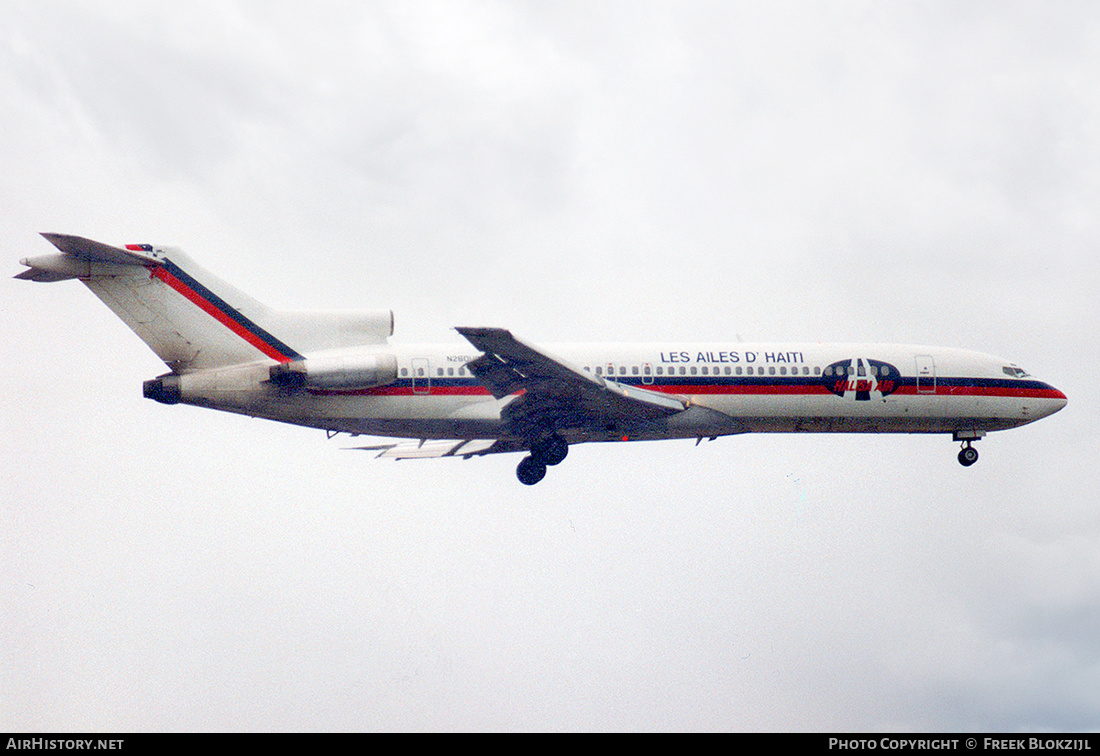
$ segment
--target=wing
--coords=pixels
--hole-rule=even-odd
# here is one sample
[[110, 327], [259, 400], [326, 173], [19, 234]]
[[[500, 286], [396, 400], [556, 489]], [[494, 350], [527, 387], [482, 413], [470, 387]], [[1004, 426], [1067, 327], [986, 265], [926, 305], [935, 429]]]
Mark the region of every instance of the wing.
[[517, 435], [535, 435], [543, 429], [586, 428], [603, 432], [613, 428], [629, 428], [653, 424], [685, 410], [689, 404], [686, 400], [623, 384], [590, 373], [517, 338], [505, 329], [460, 327], [455, 329], [484, 354], [466, 365], [497, 399], [519, 392], [523, 394], [503, 408], [502, 415]]

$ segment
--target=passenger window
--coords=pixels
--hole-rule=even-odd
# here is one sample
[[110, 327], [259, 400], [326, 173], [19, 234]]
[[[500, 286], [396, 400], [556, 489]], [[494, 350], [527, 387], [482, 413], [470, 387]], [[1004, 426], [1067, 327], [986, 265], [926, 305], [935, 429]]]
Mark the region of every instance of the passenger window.
[[708, 375], [708, 367], [705, 366], [701, 368], [701, 373], [704, 375]]
[[602, 375], [602, 368], [601, 366], [597, 366], [596, 369], [596, 374], [598, 375]]
[[401, 371], [401, 375], [404, 377], [408, 375], [408, 368], [402, 368]]
[[728, 376], [732, 374], [732, 369], [728, 366], [727, 365], [724, 369], [724, 373]]
[[625, 366], [620, 366], [619, 369], [619, 374], [622, 375], [626, 375], [627, 370]]
[[680, 375], [685, 375], [687, 374], [687, 370], [685, 367], [681, 366], [679, 370]]
[[691, 376], [692, 375], [696, 375], [697, 373], [697, 368], [693, 365], [690, 369]]
[[785, 375], [787, 374], [787, 370], [785, 366], [781, 366], [780, 369], [780, 373], [781, 375]]
[[444, 371], [443, 368], [437, 368], [437, 376], [442, 376], [444, 375]]
[[742, 368], [739, 366], [735, 368], [735, 371], [736, 375], [742, 375]]
[[814, 373], [815, 375], [819, 375], [821, 371], [820, 367], [819, 366], [815, 366], [814, 369]]
[[772, 367], [769, 367], [769, 373], [770, 375], [774, 375], [776, 374], [776, 370], [774, 366], [770, 366]]
[[632, 369], [632, 373], [633, 375], [637, 375], [639, 374], [639, 370], [638, 366], [633, 366]]
[[426, 374], [424, 368], [418, 368], [417, 371], [417, 376], [422, 377]]
[[659, 375], [663, 375], [663, 367], [661, 366], [657, 366], [656, 369], [656, 374]]
[[649, 365], [647, 363], [644, 368], [644, 374], [646, 375], [650, 375], [651, 373], [651, 369]]

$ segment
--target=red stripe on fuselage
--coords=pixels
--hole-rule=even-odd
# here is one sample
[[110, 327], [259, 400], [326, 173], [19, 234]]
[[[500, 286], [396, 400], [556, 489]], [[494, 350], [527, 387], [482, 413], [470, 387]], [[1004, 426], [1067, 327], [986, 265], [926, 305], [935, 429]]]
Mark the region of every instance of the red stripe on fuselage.
[[677, 394], [708, 395], [824, 395], [831, 393], [823, 385], [797, 385], [775, 384], [760, 385], [744, 384], [724, 385], [720, 384], [680, 385], [657, 385], [643, 384], [635, 387], [662, 393]]
[[[823, 386], [810, 384], [798, 385], [773, 384], [769, 385], [654, 385], [647, 384], [637, 387], [656, 392], [677, 395], [775, 396], [831, 396], [831, 392]], [[939, 397], [955, 396], [962, 397], [976, 397], [1065, 399], [1064, 394], [1056, 389], [987, 387], [938, 386], [936, 392], [917, 392], [916, 386], [903, 386], [891, 395]], [[485, 396], [491, 394], [484, 386], [472, 385], [418, 387], [415, 391], [411, 385], [378, 387], [366, 389], [334, 390], [311, 389], [310, 393], [322, 396]]]
[[388, 386], [363, 389], [308, 389], [310, 394], [322, 396], [442, 396], [490, 396], [489, 390], [482, 385], [469, 385], [465, 386], [432, 386], [429, 391], [427, 387], [418, 386], [415, 390], [410, 386]]
[[893, 395], [922, 396], [966, 396], [1012, 398], [1066, 399], [1065, 395], [1057, 389], [998, 387], [944, 386], [937, 386], [935, 391], [918, 391], [915, 386], [902, 386]]
[[164, 268], [158, 266], [151, 268], [151, 276], [160, 280], [179, 293], [212, 317], [267, 356], [280, 362], [289, 362], [292, 358], [279, 351], [245, 328], [185, 283]]

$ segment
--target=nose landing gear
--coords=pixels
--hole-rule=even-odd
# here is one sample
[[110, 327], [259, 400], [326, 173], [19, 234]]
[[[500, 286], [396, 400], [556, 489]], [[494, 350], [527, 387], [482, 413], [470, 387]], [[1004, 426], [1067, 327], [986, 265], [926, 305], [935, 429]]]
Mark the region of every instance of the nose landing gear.
[[977, 450], [972, 447], [972, 442], [980, 439], [985, 435], [985, 431], [955, 431], [953, 435], [953, 440], [962, 442], [962, 447], [958, 455], [958, 461], [963, 467], [968, 467], [977, 462], [979, 455]]
[[979, 455], [977, 450], [971, 446], [971, 441], [966, 441], [963, 446], [958, 455], [958, 462], [965, 467], [968, 467], [974, 464], [978, 459]]

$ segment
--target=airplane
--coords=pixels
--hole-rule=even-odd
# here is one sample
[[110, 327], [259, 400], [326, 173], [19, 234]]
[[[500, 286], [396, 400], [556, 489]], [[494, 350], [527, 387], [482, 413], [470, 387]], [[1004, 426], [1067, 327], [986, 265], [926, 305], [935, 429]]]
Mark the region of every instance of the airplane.
[[209, 273], [175, 247], [141, 244], [116, 247], [77, 236], [43, 233], [60, 253], [20, 260], [28, 269], [14, 277], [39, 282], [77, 279], [87, 286], [154, 351], [170, 371], [143, 383], [143, 396], [165, 404], [188, 404], [326, 430], [330, 437], [343, 433], [413, 440], [357, 447], [390, 459], [479, 456], [498, 453], [526, 453], [515, 472], [524, 485], [534, 485], [578, 443], [710, 438], [745, 433], [949, 433], [961, 446], [957, 461], [969, 468], [979, 456], [972, 444], [990, 432], [1026, 425], [1065, 407], [1067, 396], [1008, 360], [964, 349], [892, 344], [746, 343], [561, 344], [543, 348], [496, 327], [456, 327], [468, 344], [395, 344], [393, 311], [286, 311], [269, 308]]

